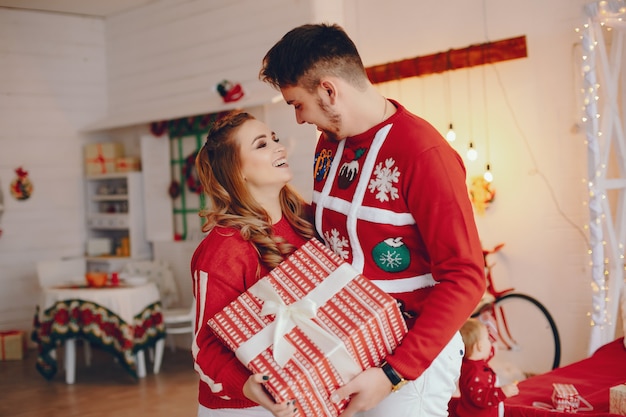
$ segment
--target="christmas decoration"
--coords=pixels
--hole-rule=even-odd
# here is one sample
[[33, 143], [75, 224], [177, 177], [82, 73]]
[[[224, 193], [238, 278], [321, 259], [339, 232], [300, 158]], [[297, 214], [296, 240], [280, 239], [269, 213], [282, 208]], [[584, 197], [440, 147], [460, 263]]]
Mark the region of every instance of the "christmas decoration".
[[195, 164], [196, 157], [198, 152], [196, 151], [190, 154], [185, 160], [183, 168], [186, 184], [189, 190], [194, 193], [199, 194], [202, 192], [202, 187], [198, 175]]
[[116, 170], [116, 159], [124, 157], [124, 149], [122, 143], [108, 142], [101, 143], [87, 144], [84, 149], [85, 161], [85, 170], [87, 175], [97, 175], [115, 172]]
[[488, 206], [495, 200], [495, 190], [492, 184], [486, 180], [483, 176], [475, 176], [472, 180], [469, 192], [472, 204], [473, 204], [478, 214], [483, 215]]
[[291, 398], [298, 398], [298, 416], [338, 416], [348, 404], [347, 400], [332, 401], [331, 396], [335, 390], [365, 369], [379, 366], [386, 356], [397, 347], [407, 330], [396, 300], [383, 291], [316, 239], [312, 239], [295, 252], [206, 323], [228, 348], [236, 352], [238, 359], [254, 373], [269, 372], [273, 377], [263, 385], [278, 403]]
[[155, 136], [158, 137], [162, 136], [166, 131], [168, 128], [168, 121], [161, 121], [157, 122], [152, 122], [150, 126], [151, 133]]
[[165, 121], [152, 122], [150, 126], [150, 131], [155, 137], [159, 137], [166, 133], [168, 133], [171, 138], [198, 134], [205, 135], [216, 120], [229, 112], [227, 110], [222, 112], [212, 113], [208, 114], [182, 118]]
[[319, 153], [315, 155], [315, 164], [314, 169], [315, 181], [321, 181], [325, 179], [330, 169], [331, 164], [333, 159], [332, 151], [324, 149]]
[[352, 183], [356, 177], [359, 171], [360, 166], [358, 161], [361, 156], [366, 152], [366, 148], [360, 148], [353, 152], [351, 149], [346, 149], [345, 152], [351, 162], [344, 162], [341, 167], [339, 173], [338, 180], [338, 184], [339, 188], [343, 189], [347, 189]]
[[225, 103], [232, 102], [236, 101], [240, 99], [244, 96], [244, 91], [239, 83], [235, 84], [227, 80], [224, 80], [218, 84], [216, 88]]
[[12, 196], [18, 200], [26, 200], [31, 196], [33, 189], [32, 183], [28, 177], [28, 172], [21, 167], [14, 170], [18, 177], [12, 181], [10, 189]]
[[141, 163], [139, 158], [135, 157], [121, 157], [116, 159], [115, 164], [115, 172], [132, 172], [141, 170]]
[[168, 189], [168, 193], [171, 198], [175, 199], [179, 197], [181, 193], [180, 183], [176, 180], [172, 180]]
[[372, 251], [372, 256], [377, 266], [387, 272], [399, 272], [405, 270], [410, 265], [410, 252], [402, 240], [402, 237], [397, 237], [395, 238], [389, 238], [377, 244]]

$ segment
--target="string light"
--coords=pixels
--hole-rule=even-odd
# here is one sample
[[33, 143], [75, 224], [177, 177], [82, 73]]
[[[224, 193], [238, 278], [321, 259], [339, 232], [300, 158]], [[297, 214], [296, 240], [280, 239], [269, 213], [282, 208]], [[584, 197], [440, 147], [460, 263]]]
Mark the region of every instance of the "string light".
[[449, 129], [446, 134], [446, 139], [450, 144], [456, 140], [456, 133], [453, 128], [452, 118], [451, 113], [452, 113], [451, 104], [451, 98], [450, 75], [451, 68], [450, 55], [450, 51], [448, 51], [446, 56], [447, 60], [446, 67], [445, 76], [444, 80], [446, 89], [446, 104], [448, 115], [448, 120], [450, 120]]
[[493, 180], [493, 175], [490, 169], [490, 164], [487, 164], [486, 166], [486, 170], [483, 176], [483, 177], [487, 182], [491, 183]]
[[451, 122], [449, 125], [449, 129], [446, 135], [446, 140], [451, 143], [455, 141], [456, 139], [456, 133], [453, 129], [453, 125]]
[[[583, 80], [582, 95], [582, 121], [586, 129], [586, 145], [588, 150], [589, 166], [588, 178], [590, 221], [588, 227], [590, 238], [590, 259], [593, 297], [592, 302], [592, 310], [589, 314], [592, 331], [590, 350], [592, 352], [604, 342], [603, 338], [610, 337], [605, 331], [614, 329], [614, 323], [611, 307], [615, 311], [620, 282], [624, 275], [624, 244], [618, 240], [613, 228], [609, 199], [606, 191], [607, 167], [603, 162], [610, 153], [610, 149], [604, 149], [610, 144], [615, 127], [610, 119], [601, 124], [609, 128], [607, 132], [600, 131], [599, 90], [596, 62], [602, 63], [601, 69], [608, 71], [607, 65], [611, 64], [609, 57], [619, 64], [622, 50], [611, 48], [611, 56], [607, 56], [604, 35], [610, 31], [612, 25], [624, 27], [623, 18], [626, 14], [626, 2], [622, 0], [602, 1], [585, 6], [588, 22], [584, 24], [584, 30], [576, 29], [580, 36], [583, 51], [581, 68]], [[618, 87], [607, 86], [604, 90], [606, 94], [604, 106], [618, 105], [613, 103], [617, 98], [610, 93]], [[619, 80], [605, 74], [604, 81], [609, 84]], [[596, 60], [596, 51], [603, 59]], [[608, 117], [618, 117], [609, 111]], [[608, 138], [601, 142], [604, 132]], [[604, 230], [609, 230], [605, 238]]]
[[466, 73], [467, 79], [466, 83], [468, 92], [467, 96], [468, 100], [469, 129], [469, 146], [466, 154], [468, 161], [474, 161], [478, 158], [478, 154], [474, 146], [472, 138], [473, 134], [472, 106], [471, 99], [471, 90], [470, 69], [469, 50], [466, 57], [468, 69]]
[[474, 147], [474, 145], [472, 141], [469, 142], [469, 147], [466, 154], [469, 161], [474, 161], [477, 159], [478, 155], [478, 153]]
[[[482, 65], [482, 80], [483, 94], [484, 116], [484, 120], [486, 152], [486, 169], [483, 175], [484, 180], [490, 183], [493, 181], [493, 175], [491, 171], [490, 160], [489, 126], [488, 119], [489, 110], [488, 105], [487, 85], [486, 76], [486, 67], [488, 62], [490, 61], [488, 56], [489, 50], [485, 51], [485, 45], [484, 43], [481, 49]], [[486, 1], [483, 0], [482, 4], [483, 20], [483, 26], [485, 42], [489, 42], [489, 39], [487, 27], [487, 10]]]

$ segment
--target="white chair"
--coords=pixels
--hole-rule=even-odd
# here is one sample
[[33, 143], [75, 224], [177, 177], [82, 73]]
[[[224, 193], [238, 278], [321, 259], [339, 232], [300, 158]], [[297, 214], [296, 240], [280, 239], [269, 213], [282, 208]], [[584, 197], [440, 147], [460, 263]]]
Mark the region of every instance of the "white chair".
[[[66, 259], [57, 259], [37, 262], [36, 266], [39, 285], [43, 288], [49, 288], [62, 285], [76, 285], [85, 284], [86, 262], [84, 258], [70, 258]], [[64, 344], [64, 365], [66, 376], [66, 384], [73, 384], [75, 381], [76, 357], [76, 338], [68, 338]], [[83, 344], [85, 360], [87, 366], [91, 366], [91, 349], [88, 341], [84, 340]], [[55, 355], [56, 351], [51, 354]]]
[[[166, 335], [169, 337], [171, 350], [175, 352], [175, 342], [171, 335], [180, 334], [188, 334], [192, 335], [194, 333], [195, 311], [195, 299], [190, 308], [185, 308], [163, 309], [163, 319], [166, 330]], [[156, 346], [154, 358], [154, 373], [157, 374], [160, 370], [164, 348], [164, 340], [160, 339]]]
[[131, 261], [125, 264], [120, 273], [120, 278], [145, 277], [150, 281], [155, 283], [159, 290], [162, 306], [166, 309], [176, 305], [179, 301], [179, 294], [174, 275], [167, 262], [158, 260], [143, 260], [141, 261]]
[[[160, 292], [163, 309], [162, 313], [166, 332], [166, 336], [170, 342], [170, 347], [175, 350], [174, 340], [170, 335], [181, 334], [193, 334], [195, 317], [195, 304], [188, 308], [179, 308], [175, 307], [179, 301], [179, 294], [174, 275], [168, 263], [160, 260], [152, 261], [133, 261], [126, 264], [121, 271], [120, 278], [126, 278], [136, 276], [145, 277], [156, 284]], [[153, 361], [153, 371], [155, 374], [159, 373], [162, 361], [164, 349], [164, 340], [160, 339], [155, 346]], [[142, 351], [138, 361], [140, 367], [145, 365], [141, 363], [143, 354]]]

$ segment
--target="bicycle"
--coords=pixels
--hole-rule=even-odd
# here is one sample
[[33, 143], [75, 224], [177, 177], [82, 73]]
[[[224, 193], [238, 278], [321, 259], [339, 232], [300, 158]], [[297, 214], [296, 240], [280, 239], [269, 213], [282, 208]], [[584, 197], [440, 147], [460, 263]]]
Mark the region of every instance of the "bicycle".
[[472, 315], [486, 324], [495, 347], [496, 352], [492, 362], [494, 369], [499, 367], [519, 374], [513, 379], [524, 379], [533, 375], [542, 374], [558, 367], [560, 363], [561, 349], [560, 339], [556, 323], [544, 305], [534, 298], [526, 294], [515, 292], [514, 288], [508, 288], [501, 291], [495, 290], [492, 271], [495, 263], [488, 263], [488, 257], [500, 251], [505, 244], [497, 244], [493, 249], [482, 249], [485, 262], [486, 290], [485, 295]]

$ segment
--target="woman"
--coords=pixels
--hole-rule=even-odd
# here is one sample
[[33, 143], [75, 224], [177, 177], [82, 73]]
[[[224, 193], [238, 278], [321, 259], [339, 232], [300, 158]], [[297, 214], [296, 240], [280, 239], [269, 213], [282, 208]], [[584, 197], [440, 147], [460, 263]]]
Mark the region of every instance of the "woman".
[[307, 204], [287, 183], [293, 178], [286, 157], [286, 150], [277, 137], [265, 124], [245, 112], [233, 112], [216, 121], [196, 159], [196, 165], [202, 186], [210, 201], [209, 208], [199, 214], [207, 219], [202, 231], [208, 233], [196, 250], [191, 261], [194, 291], [197, 307], [195, 336], [192, 347], [195, 369], [199, 375], [199, 417], [233, 416], [269, 416], [284, 417], [293, 415], [297, 407], [292, 400], [277, 405], [259, 383], [270, 376], [254, 375], [240, 363], [233, 353], [219, 341], [206, 324], [210, 318], [264, 276], [287, 256], [313, 236], [313, 227], [307, 219]]

